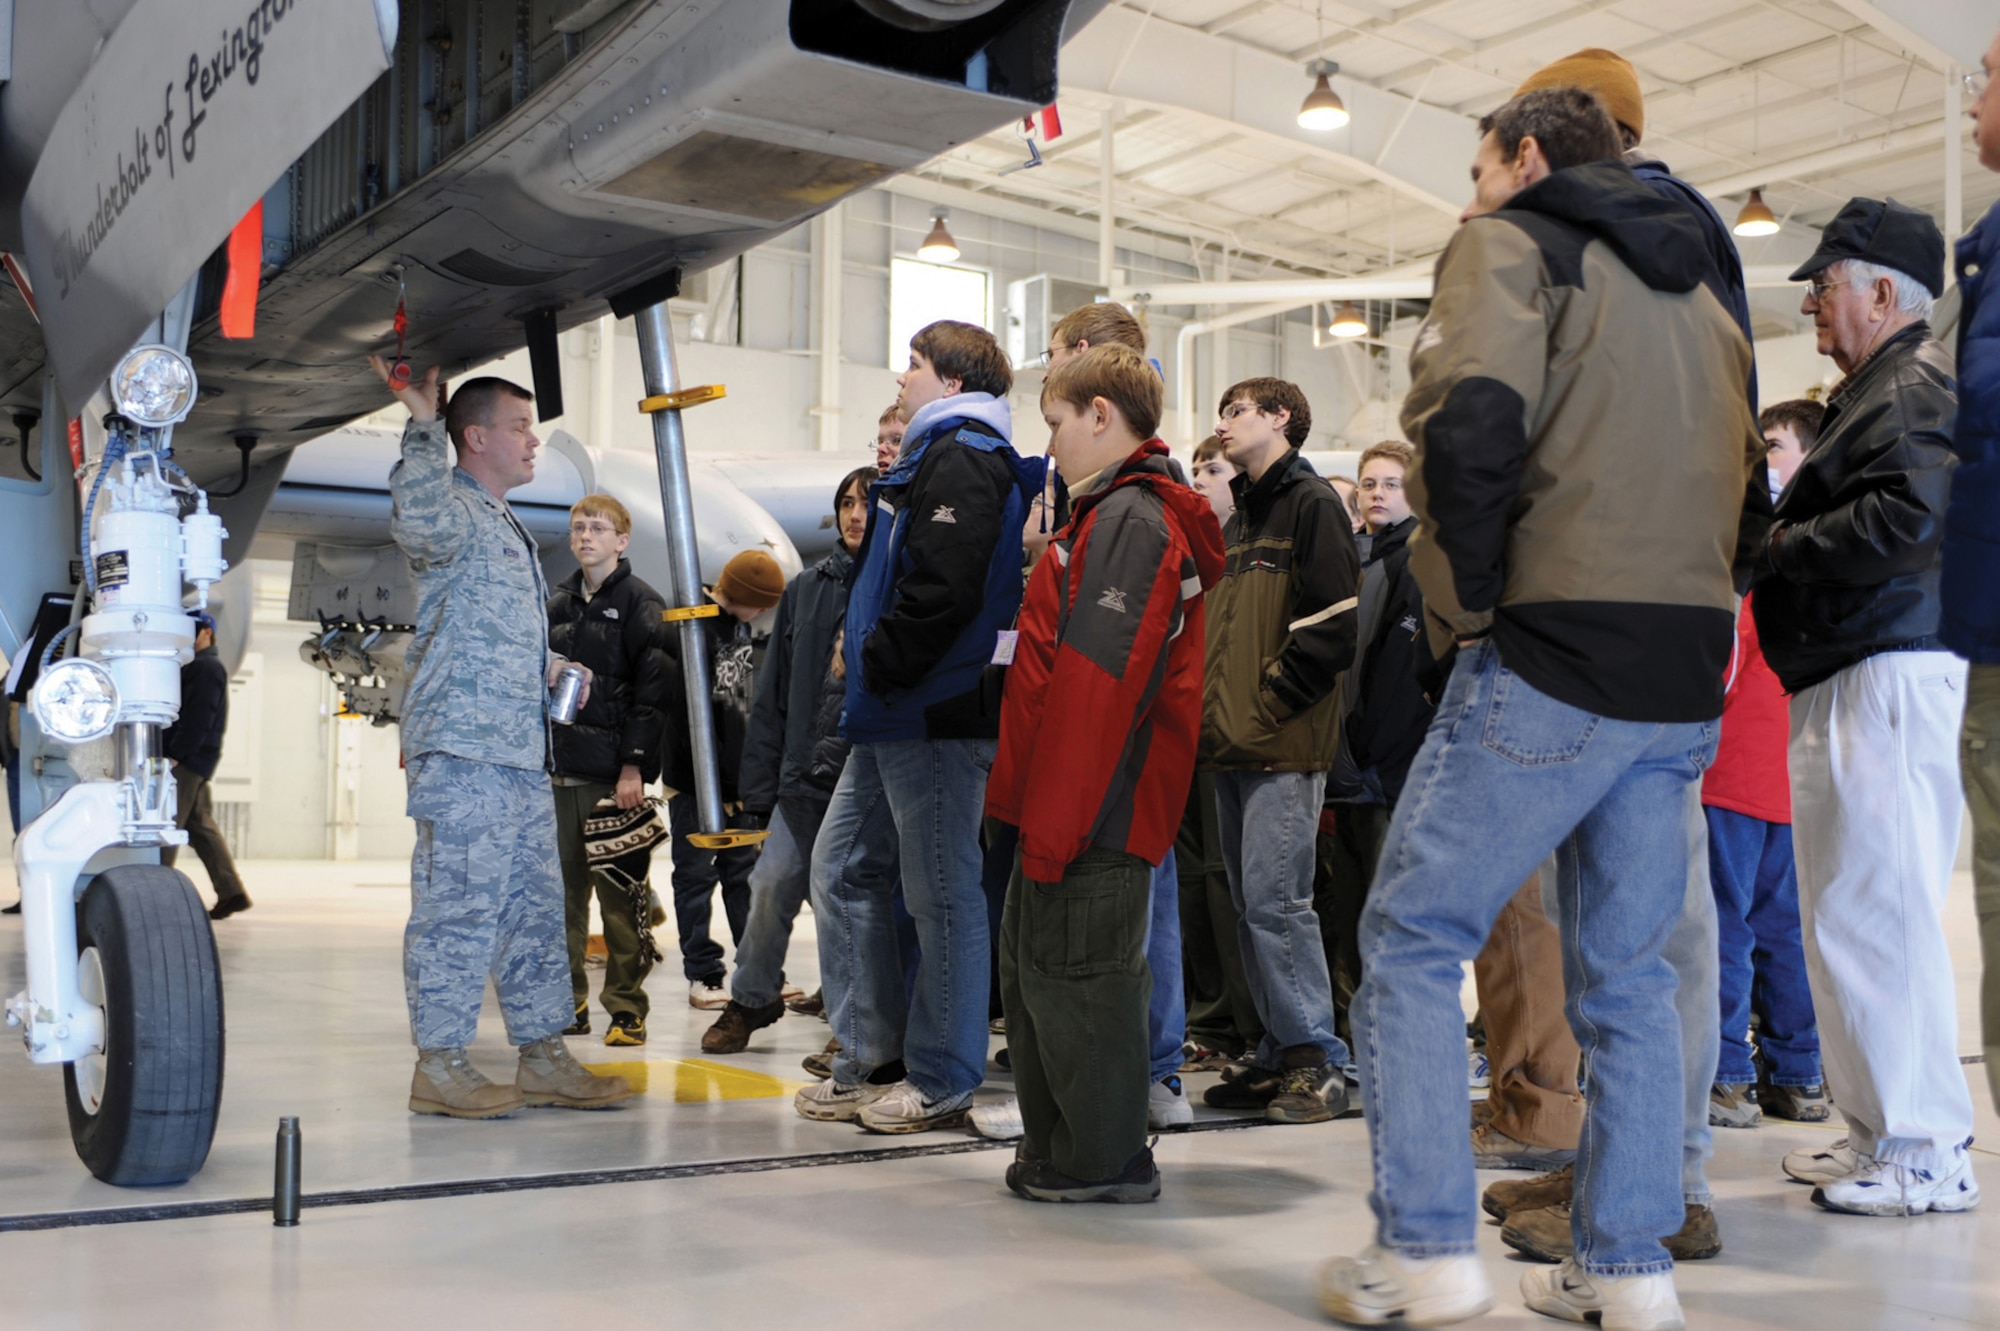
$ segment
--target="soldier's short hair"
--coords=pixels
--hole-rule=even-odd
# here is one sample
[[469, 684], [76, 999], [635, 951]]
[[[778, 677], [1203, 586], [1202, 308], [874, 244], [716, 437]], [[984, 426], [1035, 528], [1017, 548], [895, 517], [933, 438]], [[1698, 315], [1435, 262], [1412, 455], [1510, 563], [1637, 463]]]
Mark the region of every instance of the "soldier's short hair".
[[495, 376], [483, 376], [465, 382], [452, 392], [446, 411], [446, 429], [454, 445], [463, 448], [463, 431], [470, 425], [490, 426], [495, 408], [505, 399], [533, 402], [535, 396], [531, 391], [510, 381]]
[[1125, 306], [1111, 301], [1099, 301], [1076, 308], [1058, 321], [1051, 332], [1052, 344], [1073, 350], [1081, 342], [1088, 342], [1091, 348], [1115, 344], [1126, 346], [1143, 355], [1146, 347], [1145, 334], [1140, 324]]
[[1129, 429], [1142, 440], [1151, 438], [1157, 431], [1163, 404], [1163, 382], [1139, 352], [1124, 344], [1115, 342], [1089, 348], [1050, 372], [1043, 385], [1041, 400], [1060, 400], [1079, 410], [1087, 410], [1094, 399], [1102, 397], [1115, 407]]
[[1312, 419], [1309, 404], [1303, 392], [1296, 384], [1276, 378], [1262, 377], [1245, 380], [1233, 385], [1223, 394], [1218, 409], [1218, 415], [1225, 413], [1234, 403], [1247, 399], [1267, 414], [1274, 414], [1281, 409], [1291, 412], [1285, 431], [1286, 440], [1295, 447], [1302, 447], [1308, 438]]
[[572, 520], [580, 516], [601, 517], [610, 522], [618, 535], [630, 535], [632, 528], [631, 516], [625, 506], [614, 497], [603, 493], [593, 493], [585, 496], [572, 507], [570, 514]]
[[911, 338], [911, 350], [925, 356], [941, 379], [957, 378], [964, 393], [982, 392], [1003, 398], [1012, 387], [1012, 372], [1006, 354], [989, 331], [974, 324], [950, 320], [939, 320], [928, 325]]

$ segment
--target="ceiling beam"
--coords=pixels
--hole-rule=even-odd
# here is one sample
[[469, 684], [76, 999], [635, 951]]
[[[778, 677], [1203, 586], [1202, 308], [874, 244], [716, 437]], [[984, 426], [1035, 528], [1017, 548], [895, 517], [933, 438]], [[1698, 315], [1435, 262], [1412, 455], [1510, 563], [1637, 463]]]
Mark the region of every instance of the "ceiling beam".
[[1836, 4], [1921, 59], [1941, 69], [1949, 65], [1978, 69], [1983, 53], [1995, 34], [1996, 16], [1990, 0], [1832, 0]]
[[[1282, 56], [1118, 6], [1102, 13], [1066, 44], [1061, 62], [1064, 92], [1083, 92], [1208, 121], [1216, 132], [1235, 130], [1364, 175], [1455, 217], [1470, 195], [1468, 168], [1478, 134], [1473, 120], [1342, 75], [1332, 81], [1353, 117], [1349, 127], [1326, 134], [1303, 130], [1296, 124], [1297, 105], [1309, 89], [1302, 67]], [[1420, 0], [1399, 12], [1399, 17], [1429, 3]]]

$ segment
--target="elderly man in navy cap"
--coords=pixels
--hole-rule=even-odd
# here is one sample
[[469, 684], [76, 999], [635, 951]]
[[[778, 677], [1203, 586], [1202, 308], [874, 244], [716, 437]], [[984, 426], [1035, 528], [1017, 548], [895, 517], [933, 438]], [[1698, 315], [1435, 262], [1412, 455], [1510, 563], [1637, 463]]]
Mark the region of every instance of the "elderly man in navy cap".
[[1973, 1105], [1957, 1055], [1956, 995], [1942, 916], [1962, 816], [1955, 742], [1965, 702], [1966, 664], [1940, 645], [1940, 549], [1951, 479], [1957, 390], [1950, 353], [1931, 335], [1928, 319], [1943, 285], [1944, 239], [1929, 215], [1896, 202], [1856, 198], [1825, 228], [1819, 248], [1791, 277], [1809, 283], [1801, 311], [1813, 317], [1820, 348], [1847, 376], [1830, 396], [1819, 437], [1778, 503], [1755, 588], [1754, 611], [1765, 656], [1792, 697], [1789, 760], [1803, 934], [1829, 1089], [1849, 1132], [1825, 1149], [1801, 1148], [1784, 1158], [1787, 1174], [1816, 1186], [1812, 1199], [1834, 1211], [1893, 1216], [1973, 1209], [1980, 1195], [1968, 1159]]

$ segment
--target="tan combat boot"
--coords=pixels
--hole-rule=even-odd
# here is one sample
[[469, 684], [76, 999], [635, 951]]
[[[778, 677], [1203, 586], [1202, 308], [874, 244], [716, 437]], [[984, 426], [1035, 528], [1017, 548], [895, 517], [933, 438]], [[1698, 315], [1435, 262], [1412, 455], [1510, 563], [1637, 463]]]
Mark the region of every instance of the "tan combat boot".
[[523, 1107], [522, 1095], [513, 1087], [492, 1083], [470, 1063], [464, 1048], [421, 1050], [413, 1077], [409, 1109], [414, 1113], [473, 1119], [497, 1118], [512, 1114]]
[[631, 1098], [634, 1092], [624, 1077], [595, 1075], [572, 1058], [561, 1035], [554, 1035], [521, 1047], [516, 1088], [527, 1106], [552, 1106], [582, 1109], [604, 1109]]

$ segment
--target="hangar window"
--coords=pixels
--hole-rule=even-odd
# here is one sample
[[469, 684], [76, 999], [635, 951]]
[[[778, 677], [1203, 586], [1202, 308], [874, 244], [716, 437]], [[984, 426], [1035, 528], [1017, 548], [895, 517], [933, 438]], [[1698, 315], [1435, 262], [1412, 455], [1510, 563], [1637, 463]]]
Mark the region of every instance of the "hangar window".
[[942, 319], [957, 320], [992, 328], [991, 276], [983, 270], [898, 257], [891, 260], [888, 365], [899, 373], [908, 363], [910, 339], [927, 324]]

